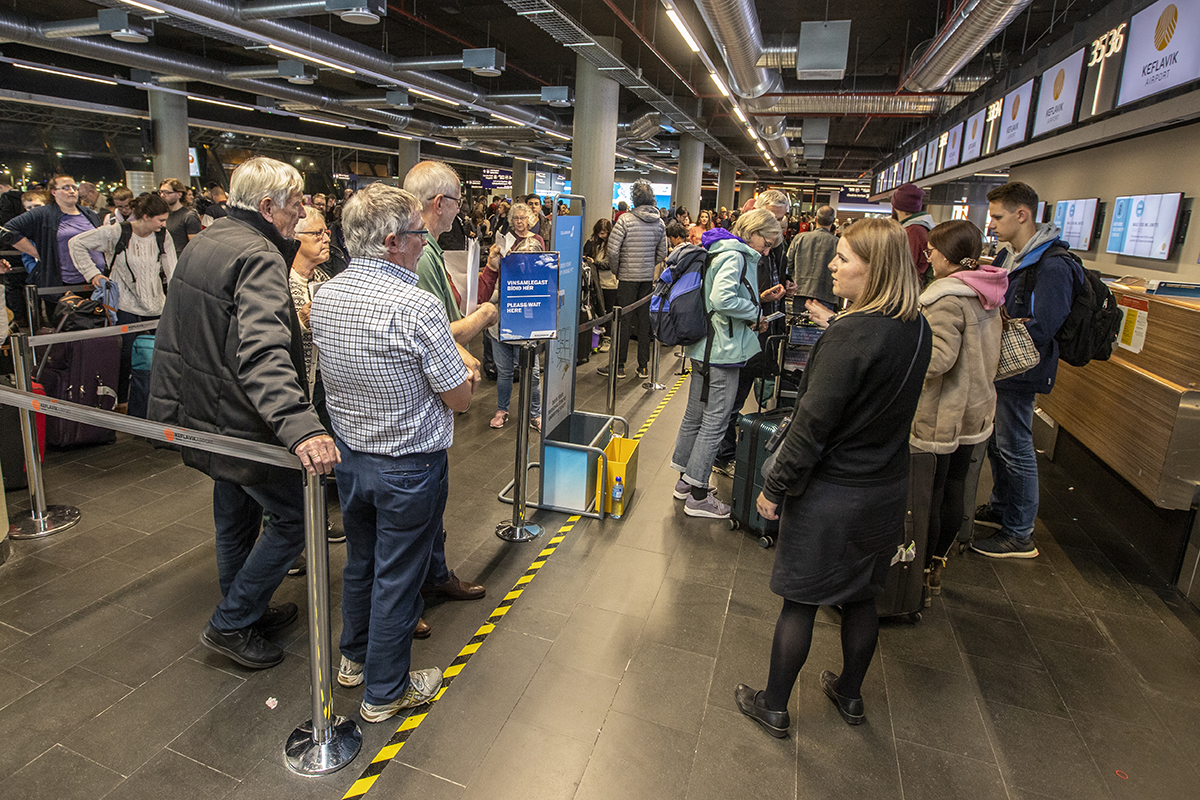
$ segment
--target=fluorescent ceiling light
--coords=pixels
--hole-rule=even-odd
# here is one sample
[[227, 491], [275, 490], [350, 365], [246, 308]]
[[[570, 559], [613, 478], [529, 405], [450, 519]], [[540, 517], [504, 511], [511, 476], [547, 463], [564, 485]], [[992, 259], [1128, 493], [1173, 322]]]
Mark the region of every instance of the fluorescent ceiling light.
[[131, 0], [121, 0], [121, 2], [133, 7], [157, 14], [165, 14], [166, 12], [162, 9]]
[[389, 131], [383, 131], [381, 130], [376, 132], [379, 134], [400, 139], [410, 140], [414, 137], [406, 135]]
[[499, 157], [503, 157], [501, 153], [496, 152], [480, 148], [479, 151], [480, 153], [492, 156]]
[[571, 141], [571, 137], [552, 131], [546, 131], [547, 135], [566, 141]]
[[717, 87], [721, 94], [726, 97], [730, 97], [730, 92], [719, 76], [716, 72], [711, 72], [710, 76], [713, 82]]
[[456, 101], [450, 100], [414, 87], [408, 87], [409, 92], [453, 106], [457, 106], [460, 104]]
[[585, 42], [575, 43], [569, 43], [563, 45], [566, 47], [578, 47], [593, 46], [597, 46], [597, 43], [592, 41]]
[[756, 145], [761, 151], [766, 152], [766, 148], [764, 144], [763, 144], [761, 140], [756, 140]]
[[340, 123], [322, 119], [303, 116], [297, 116], [302, 121], [325, 125], [333, 127], [346, 128], [347, 125]]
[[186, 95], [187, 99], [190, 100], [242, 110], [249, 111], [255, 111], [254, 107], [242, 104], [235, 103], [192, 95]]
[[488, 112], [492, 117], [517, 126], [523, 126], [523, 123], [513, 118], [494, 112]]
[[460, 145], [444, 141], [435, 141], [435, 143], [444, 146], [456, 149], [464, 149], [464, 147]]
[[313, 63], [348, 74], [354, 75], [355, 71], [346, 67], [329, 62], [313, 56], [279, 46], [274, 44], [270, 44], [268, 49], [278, 52], [306, 61]]
[[737, 104], [734, 104], [733, 107], [735, 115], [741, 122], [748, 124], [748, 119]]
[[58, 76], [84, 80], [111, 86], [118, 86], [117, 82], [105, 79], [62, 71], [37, 66], [18, 63], [13, 63], [13, 66], [23, 69]]
[[679, 17], [674, 8], [668, 8], [666, 12], [669, 18], [686, 42], [693, 53], [698, 53], [700, 49], [698, 44], [690, 32]]
[[539, 9], [536, 10], [517, 12], [518, 16], [530, 16], [543, 14], [554, 13], [553, 9]]

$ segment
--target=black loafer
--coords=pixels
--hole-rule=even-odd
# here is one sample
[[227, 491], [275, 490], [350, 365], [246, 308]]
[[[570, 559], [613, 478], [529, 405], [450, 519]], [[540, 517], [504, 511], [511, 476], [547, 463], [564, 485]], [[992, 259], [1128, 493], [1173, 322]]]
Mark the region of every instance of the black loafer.
[[200, 643], [209, 649], [221, 654], [244, 666], [254, 669], [263, 669], [272, 667], [280, 663], [284, 656], [283, 650], [267, 640], [256, 630], [252, 627], [226, 632], [219, 631], [209, 623], [200, 637]]
[[288, 602], [275, 606], [269, 606], [260, 619], [251, 626], [264, 636], [269, 636], [285, 628], [294, 622], [298, 616], [298, 608], [296, 604]]
[[790, 719], [788, 711], [777, 712], [766, 709], [761, 703], [762, 692], [755, 690], [744, 684], [739, 684], [735, 690], [735, 700], [742, 713], [758, 722], [769, 734], [776, 738], [785, 738], [788, 734]]
[[862, 698], [852, 699], [844, 697], [837, 693], [834, 687], [839, 677], [830, 671], [824, 670], [820, 677], [820, 683], [825, 694], [837, 707], [843, 719], [850, 725], [857, 725], [862, 724], [865, 718], [864, 713], [864, 706]]

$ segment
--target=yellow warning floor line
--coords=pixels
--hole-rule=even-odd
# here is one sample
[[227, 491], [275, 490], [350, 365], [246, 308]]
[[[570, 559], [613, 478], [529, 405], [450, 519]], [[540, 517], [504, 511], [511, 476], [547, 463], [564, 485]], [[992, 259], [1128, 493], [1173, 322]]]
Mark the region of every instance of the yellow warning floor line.
[[[343, 800], [363, 797], [425, 719], [434, 703], [440, 700], [465, 666], [513, 605], [581, 517], [576, 515], [570, 517], [536, 557], [526, 572], [521, 576], [465, 647], [462, 648], [449, 667], [444, 670], [442, 687], [430, 702], [418, 707], [403, 719], [396, 732], [373, 759], [343, 796]], [[682, 376], [670, 390], [633, 438], [640, 439], [680, 388], [687, 376]]]

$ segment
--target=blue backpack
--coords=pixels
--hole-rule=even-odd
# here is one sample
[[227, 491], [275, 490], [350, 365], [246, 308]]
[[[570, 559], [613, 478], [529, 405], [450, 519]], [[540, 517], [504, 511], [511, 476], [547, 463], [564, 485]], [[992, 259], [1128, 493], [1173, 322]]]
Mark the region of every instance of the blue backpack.
[[649, 305], [650, 322], [654, 339], [669, 346], [692, 345], [705, 339], [709, 331], [709, 313], [705, 306], [704, 277], [711, 255], [701, 249], [683, 262], [664, 269], [655, 285]]

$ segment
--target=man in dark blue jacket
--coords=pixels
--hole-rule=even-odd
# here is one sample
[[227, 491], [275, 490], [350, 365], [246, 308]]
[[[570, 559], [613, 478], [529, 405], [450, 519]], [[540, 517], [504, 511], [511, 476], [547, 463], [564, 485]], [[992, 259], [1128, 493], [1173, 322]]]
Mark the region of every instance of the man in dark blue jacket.
[[1039, 553], [1032, 539], [1039, 499], [1038, 472], [1032, 430], [1035, 394], [1048, 394], [1054, 386], [1060, 349], [1055, 337], [1069, 313], [1076, 288], [1084, 278], [1080, 267], [1068, 254], [1054, 223], [1036, 223], [1037, 193], [1027, 184], [1013, 181], [988, 192], [989, 212], [998, 239], [1010, 245], [994, 261], [1010, 273], [1005, 307], [1010, 318], [1028, 320], [1027, 327], [1041, 355], [1041, 362], [1027, 372], [996, 382], [997, 401], [994, 432], [987, 448], [994, 482], [989, 503], [976, 509], [976, 523], [1000, 529], [995, 536], [972, 543], [972, 549], [986, 556], [1001, 558], [1035, 558]]

